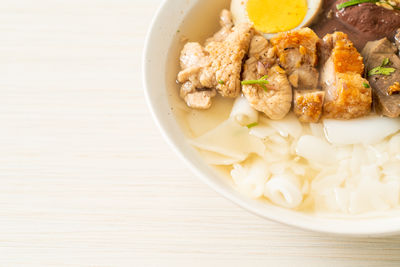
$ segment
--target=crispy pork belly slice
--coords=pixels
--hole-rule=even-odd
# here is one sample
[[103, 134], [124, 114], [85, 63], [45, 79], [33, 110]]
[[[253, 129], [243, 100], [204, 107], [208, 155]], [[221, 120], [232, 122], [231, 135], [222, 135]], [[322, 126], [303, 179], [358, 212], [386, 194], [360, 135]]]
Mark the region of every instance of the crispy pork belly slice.
[[314, 123], [318, 122], [322, 114], [324, 101], [325, 92], [318, 90], [294, 90], [294, 112], [298, 117], [301, 122], [307, 122]]
[[180, 91], [180, 95], [186, 102], [189, 107], [200, 109], [208, 109], [211, 105], [211, 98], [215, 95], [216, 91], [225, 97], [237, 97], [240, 93], [241, 88], [240, 79], [243, 59], [248, 51], [253, 31], [251, 25], [247, 24], [239, 24], [234, 28], [229, 11], [223, 10], [221, 14], [221, 25], [222, 29], [211, 38], [207, 40], [205, 48], [198, 43], [192, 42], [187, 43], [181, 52], [180, 61], [182, 71], [178, 72], [177, 81], [182, 84]]
[[348, 35], [342, 32], [335, 32], [332, 34], [327, 34], [324, 36], [320, 45], [320, 62], [324, 63], [325, 62], [326, 62], [331, 55], [337, 41], [344, 40], [349, 40]]
[[338, 73], [343, 73], [350, 72], [357, 73], [361, 75], [363, 74], [364, 70], [363, 58], [354, 46], [350, 40], [340, 40], [336, 42], [336, 43], [331, 55], [330, 59], [334, 65], [334, 71]]
[[372, 95], [371, 88], [365, 88], [369, 85], [367, 80], [361, 77], [361, 75], [357, 73], [336, 73], [335, 85], [331, 86], [335, 89], [329, 89], [331, 99], [325, 101], [324, 108], [324, 114], [327, 118], [344, 119], [351, 119], [367, 115], [370, 113], [372, 100]]
[[302, 28], [300, 29], [278, 34], [273, 38], [271, 39], [271, 43], [276, 47], [279, 63], [286, 71], [293, 86], [300, 89], [313, 88], [317, 88], [319, 74], [315, 67], [318, 63], [317, 46], [320, 40], [316, 34], [310, 28]]
[[340, 32], [335, 33], [324, 37], [324, 46], [329, 47], [334, 46], [321, 71], [321, 83], [325, 93], [325, 97], [324, 112], [326, 117], [340, 119], [350, 119], [366, 115], [371, 111], [372, 96], [368, 81], [361, 76], [364, 71], [363, 59], [350, 40], [347, 39], [347, 35]]

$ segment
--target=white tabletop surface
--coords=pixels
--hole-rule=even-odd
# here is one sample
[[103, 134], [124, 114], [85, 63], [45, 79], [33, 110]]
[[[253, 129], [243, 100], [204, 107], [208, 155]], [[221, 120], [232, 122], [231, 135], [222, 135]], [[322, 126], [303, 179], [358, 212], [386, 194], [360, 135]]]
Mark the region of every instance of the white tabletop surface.
[[141, 59], [145, 36], [151, 19], [161, 0], [2, 0], [0, 17], [0, 266], [285, 266], [400, 266], [400, 237], [362, 239], [333, 237], [299, 230], [261, 219], [245, 211], [218, 195], [198, 180], [163, 141], [150, 116], [144, 100], [141, 73]]

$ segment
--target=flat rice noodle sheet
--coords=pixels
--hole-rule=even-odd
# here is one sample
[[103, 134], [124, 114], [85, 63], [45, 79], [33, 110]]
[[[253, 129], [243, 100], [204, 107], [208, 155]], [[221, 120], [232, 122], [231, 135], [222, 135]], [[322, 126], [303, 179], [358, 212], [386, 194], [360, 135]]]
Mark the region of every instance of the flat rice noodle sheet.
[[296, 116], [292, 113], [289, 113], [286, 117], [280, 120], [272, 120], [267, 118], [263, 116], [259, 118], [260, 124], [264, 124], [269, 125], [277, 131], [278, 131], [280, 135], [284, 137], [288, 137], [289, 135], [296, 139], [301, 136], [301, 135], [303, 131], [303, 127]]
[[330, 143], [341, 145], [356, 144], [374, 144], [379, 142], [388, 136], [393, 134], [400, 130], [400, 118], [391, 118], [375, 116], [370, 116], [357, 119], [347, 120], [340, 120], [326, 119], [323, 121], [326, 137]]
[[303, 157], [312, 162], [315, 162], [321, 164], [330, 164], [335, 162], [335, 151], [331, 145], [320, 138], [309, 135], [303, 135], [299, 140], [297, 145], [296, 150], [297, 155]]
[[[250, 154], [255, 153], [262, 157], [264, 156], [265, 147], [263, 143], [260, 139], [249, 134], [249, 129], [240, 125], [232, 119], [228, 119], [212, 130], [199, 137], [188, 141], [196, 148], [209, 152], [214, 152], [212, 153], [206, 153], [206, 161], [211, 164], [218, 165], [223, 164], [229, 165], [233, 163], [242, 161], [247, 158]], [[225, 164], [222, 157], [226, 157]]]
[[244, 161], [247, 157], [247, 155], [243, 155], [243, 157], [228, 157], [230, 156], [220, 154], [215, 152], [203, 150], [199, 149], [200, 153], [207, 163], [213, 165], [230, 165]]
[[261, 139], [264, 139], [276, 133], [276, 130], [273, 128], [269, 126], [263, 125], [257, 125], [259, 126], [252, 127], [250, 130], [250, 134]]

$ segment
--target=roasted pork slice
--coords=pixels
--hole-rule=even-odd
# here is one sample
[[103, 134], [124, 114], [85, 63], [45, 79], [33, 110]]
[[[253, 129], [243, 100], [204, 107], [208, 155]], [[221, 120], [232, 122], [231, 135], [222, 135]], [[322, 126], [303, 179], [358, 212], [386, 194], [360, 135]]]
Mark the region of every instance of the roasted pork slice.
[[331, 54], [330, 58], [334, 64], [335, 72], [340, 73], [353, 72], [362, 75], [364, 70], [363, 58], [357, 50], [353, 45], [351, 41], [347, 39], [339, 40], [336, 42]]
[[243, 59], [248, 51], [253, 31], [251, 25], [247, 24], [240, 24], [233, 28], [229, 11], [225, 10], [221, 14], [221, 25], [223, 29], [215, 34], [213, 38], [208, 40], [205, 48], [198, 43], [192, 42], [187, 43], [181, 52], [180, 61], [182, 70], [178, 74], [177, 81], [182, 84], [180, 94], [189, 107], [200, 109], [208, 109], [211, 105], [211, 99], [215, 94], [215, 90], [225, 97], [237, 97], [240, 93], [241, 88], [240, 79]]
[[320, 63], [324, 63], [328, 60], [332, 53], [337, 41], [345, 41], [349, 40], [348, 35], [342, 32], [336, 32], [332, 34], [326, 34], [323, 38], [321, 43], [320, 44]]
[[368, 81], [361, 76], [364, 71], [363, 59], [346, 35], [340, 32], [333, 33], [335, 34], [325, 36], [323, 40], [325, 42], [322, 46], [329, 47], [334, 46], [322, 68], [321, 75], [321, 84], [325, 92], [324, 115], [329, 118], [344, 119], [350, 119], [360, 117], [366, 115], [370, 112], [372, 100], [372, 95]]
[[[365, 60], [366, 70], [369, 73], [368, 78], [372, 88], [374, 101], [374, 107], [377, 112], [389, 117], [396, 117], [400, 116], [400, 94], [399, 90], [400, 88], [399, 84], [400, 80], [400, 60], [397, 54], [397, 47], [387, 39], [385, 38], [376, 41], [368, 42], [364, 48], [362, 54]], [[390, 69], [390, 72], [380, 71], [371, 71], [381, 66], [385, 69]]]
[[290, 111], [292, 99], [292, 89], [284, 70], [276, 64], [275, 48], [261, 35], [255, 35], [250, 43], [249, 56], [244, 65], [243, 76], [243, 80], [248, 81], [260, 80], [265, 75], [267, 76], [268, 84], [244, 84], [242, 87], [243, 94], [247, 99], [252, 107], [261, 112], [265, 113], [269, 118], [277, 120], [283, 118]]
[[300, 89], [315, 88], [317, 87], [319, 74], [316, 68], [315, 68], [318, 62], [317, 46], [320, 40], [316, 34], [310, 28], [302, 28], [300, 29], [278, 34], [273, 39], [272, 37], [271, 42], [276, 48], [279, 61], [279, 65], [285, 69], [293, 86]]
[[305, 122], [314, 123], [318, 122], [322, 114], [324, 101], [325, 92], [318, 90], [294, 90], [294, 112], [297, 116], [301, 122]]

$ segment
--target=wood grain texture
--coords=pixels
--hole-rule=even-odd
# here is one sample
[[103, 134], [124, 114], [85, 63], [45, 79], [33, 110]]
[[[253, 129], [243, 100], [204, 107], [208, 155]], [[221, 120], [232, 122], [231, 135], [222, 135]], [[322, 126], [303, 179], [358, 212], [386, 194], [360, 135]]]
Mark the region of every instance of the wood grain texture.
[[166, 145], [151, 119], [144, 100], [141, 76], [141, 56], [146, 32], [160, 0], [3, 0], [0, 9], [0, 247], [0, 266], [240, 266], [400, 266], [400, 237], [361, 239], [332, 237], [298, 230], [263, 220], [235, 206], [198, 181]]

